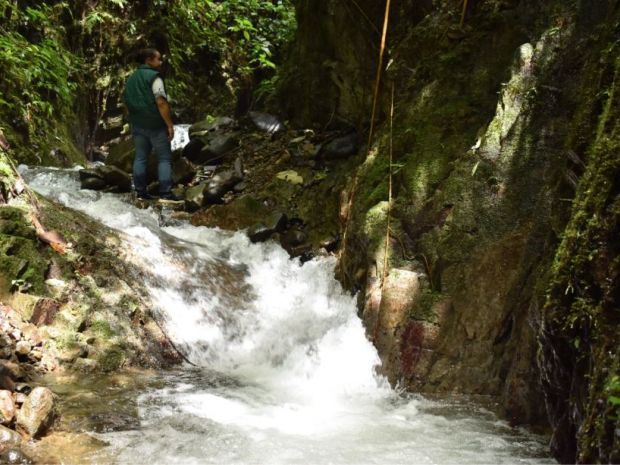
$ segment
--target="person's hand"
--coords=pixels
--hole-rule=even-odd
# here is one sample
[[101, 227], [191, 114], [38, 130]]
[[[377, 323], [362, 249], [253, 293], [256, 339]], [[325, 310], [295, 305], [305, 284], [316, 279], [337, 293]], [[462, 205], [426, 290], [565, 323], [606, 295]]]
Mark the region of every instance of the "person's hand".
[[169, 126], [167, 127], [168, 133], [168, 140], [171, 141], [173, 140], [174, 136], [174, 126]]

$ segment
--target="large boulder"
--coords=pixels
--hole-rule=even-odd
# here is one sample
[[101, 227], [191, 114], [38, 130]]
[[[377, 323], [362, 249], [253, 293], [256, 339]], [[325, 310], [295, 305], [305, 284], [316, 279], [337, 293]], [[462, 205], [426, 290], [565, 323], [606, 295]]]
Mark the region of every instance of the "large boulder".
[[110, 145], [108, 157], [106, 159], [106, 165], [115, 166], [125, 172], [130, 173], [132, 172], [133, 160], [135, 156], [135, 150], [133, 141], [131, 137], [120, 140], [117, 144]]
[[210, 132], [214, 132], [224, 128], [230, 128], [235, 124], [235, 120], [229, 117], [224, 116], [222, 117], [218, 117], [213, 121], [206, 121], [206, 120], [195, 123], [191, 126], [188, 131], [190, 139], [195, 139], [193, 138], [204, 136]]
[[33, 438], [43, 435], [52, 423], [55, 415], [54, 398], [52, 391], [44, 387], [35, 387], [27, 397], [17, 416], [17, 427]]
[[100, 166], [97, 170], [102, 176], [104, 180], [108, 185], [113, 187], [116, 191], [123, 192], [130, 192], [132, 184], [131, 178], [128, 173], [115, 166]]
[[221, 161], [226, 154], [237, 148], [239, 144], [238, 135], [235, 133], [231, 133], [227, 134], [218, 134], [208, 140], [208, 142], [201, 150], [200, 163], [207, 164], [212, 164]]
[[201, 150], [205, 147], [206, 143], [206, 139], [202, 138], [195, 138], [191, 139], [189, 143], [183, 148], [182, 152], [182, 156], [194, 163], [199, 163], [201, 159]]
[[99, 177], [85, 177], [81, 182], [81, 189], [95, 190], [97, 191], [105, 189], [109, 186], [106, 181]]
[[185, 184], [189, 182], [193, 179], [196, 174], [196, 170], [189, 160], [181, 156], [179, 159], [174, 161], [173, 166], [173, 171], [172, 176], [174, 185], [179, 184]]

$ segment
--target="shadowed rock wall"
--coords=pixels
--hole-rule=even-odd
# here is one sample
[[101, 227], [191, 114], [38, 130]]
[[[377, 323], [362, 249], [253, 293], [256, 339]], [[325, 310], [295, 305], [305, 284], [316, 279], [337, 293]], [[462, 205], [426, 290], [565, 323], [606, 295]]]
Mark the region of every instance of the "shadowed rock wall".
[[[618, 267], [615, 175], [619, 157], [614, 150], [617, 134], [613, 117], [619, 15], [618, 2], [553, 2], [482, 0], [470, 3], [461, 28], [459, 2], [402, 2], [394, 4], [380, 104], [380, 126], [372, 145], [344, 197], [342, 208], [344, 243], [339, 275], [347, 287], [360, 290], [360, 312], [383, 361], [383, 370], [392, 382], [425, 392], [457, 392], [495, 396], [505, 416], [516, 423], [552, 425], [552, 450], [563, 461], [615, 460], [618, 447], [614, 426], [617, 416], [612, 397], [618, 395], [618, 337], [609, 312], [618, 307], [617, 272]], [[319, 69], [322, 62], [338, 57], [340, 84], [335, 86], [324, 74], [312, 84], [303, 79], [314, 74], [301, 72], [294, 87], [284, 87], [284, 94], [294, 89], [299, 100], [289, 110], [298, 121], [324, 123], [329, 112], [350, 120], [368, 121], [377, 51], [360, 45], [379, 41], [376, 31], [342, 21], [350, 2], [299, 2], [300, 33], [291, 68]], [[390, 234], [386, 249], [390, 90], [393, 84], [395, 99], [392, 142], [394, 160]], [[357, 2], [379, 26], [383, 9], [370, 0]], [[329, 31], [318, 43], [308, 31]], [[598, 271], [589, 272], [589, 260], [599, 261]], [[327, 7], [331, 14], [317, 14]], [[591, 217], [607, 220], [589, 222]]]

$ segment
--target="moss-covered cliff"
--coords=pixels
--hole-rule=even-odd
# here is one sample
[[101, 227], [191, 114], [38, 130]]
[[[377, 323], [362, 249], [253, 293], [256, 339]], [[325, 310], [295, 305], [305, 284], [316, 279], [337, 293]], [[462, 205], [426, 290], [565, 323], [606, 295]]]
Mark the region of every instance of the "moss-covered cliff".
[[[363, 289], [359, 308], [381, 356], [387, 377], [414, 390], [496, 395], [504, 414], [516, 423], [550, 424], [554, 431], [552, 449], [561, 460], [613, 460], [617, 449], [614, 425], [618, 384], [616, 311], [618, 307], [617, 266], [617, 124], [615, 83], [619, 14], [617, 2], [555, 1], [551, 2], [482, 0], [468, 3], [463, 27], [459, 2], [401, 2], [392, 6], [388, 50], [380, 95], [380, 127], [350, 189], [340, 277], [348, 287]], [[283, 97], [295, 94], [299, 121], [324, 123], [339, 118], [355, 123], [362, 132], [367, 128], [382, 12], [376, 2], [361, 1], [354, 12], [340, 2], [299, 2], [299, 33], [291, 70], [323, 70], [323, 91], [313, 91], [311, 73], [296, 73], [294, 82], [283, 88]], [[389, 172], [393, 177], [390, 235], [385, 248]], [[361, 13], [374, 27], [365, 28], [343, 19]], [[390, 87], [395, 91], [393, 133], [390, 138]], [[324, 30], [325, 43], [309, 39], [306, 30]], [[387, 157], [391, 146], [395, 160], [391, 168]], [[539, 408], [545, 399], [548, 412]]]

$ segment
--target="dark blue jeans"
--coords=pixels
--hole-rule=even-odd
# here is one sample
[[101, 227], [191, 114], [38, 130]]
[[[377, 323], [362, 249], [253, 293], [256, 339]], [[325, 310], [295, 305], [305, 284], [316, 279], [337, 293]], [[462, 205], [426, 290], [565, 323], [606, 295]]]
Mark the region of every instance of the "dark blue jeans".
[[133, 126], [132, 132], [136, 153], [133, 165], [133, 177], [135, 190], [139, 193], [145, 193], [147, 188], [146, 174], [148, 158], [153, 149], [158, 157], [158, 169], [159, 191], [160, 195], [170, 193], [172, 186], [172, 157], [171, 144], [168, 140], [168, 135], [167, 128], [157, 129], [146, 129]]

